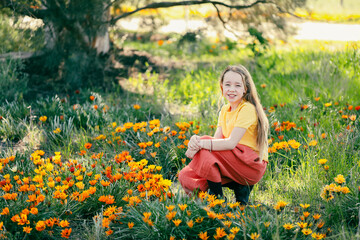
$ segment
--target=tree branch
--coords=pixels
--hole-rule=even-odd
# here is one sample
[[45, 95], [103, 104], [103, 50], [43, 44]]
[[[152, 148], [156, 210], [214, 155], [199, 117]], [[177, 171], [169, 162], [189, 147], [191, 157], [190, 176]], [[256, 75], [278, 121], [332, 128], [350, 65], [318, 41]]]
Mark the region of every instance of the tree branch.
[[152, 3], [140, 8], [138, 8], [133, 11], [127, 12], [120, 15], [116, 17], [111, 19], [110, 22], [112, 24], [116, 23], [118, 20], [126, 17], [142, 10], [148, 9], [163, 8], [168, 8], [176, 6], [198, 5], [207, 4], [213, 4], [222, 6], [226, 7], [230, 9], [243, 9], [250, 8], [260, 3], [267, 4], [267, 3], [276, 5], [277, 4], [273, 2], [268, 0], [258, 0], [250, 4], [244, 5], [230, 5], [222, 2], [216, 1], [207, 0], [199, 1], [193, 1], [189, 0], [191, 1], [170, 2], [162, 2]]
[[[215, 8], [217, 12], [217, 15], [220, 21], [221, 21], [224, 28], [225, 29], [233, 34], [237, 37], [240, 38], [240, 35], [239, 35], [234, 31], [233, 30], [228, 28], [226, 24], [227, 24], [227, 23], [230, 19], [229, 17], [228, 21], [226, 21], [221, 17], [221, 13], [219, 9], [216, 4], [213, 3], [213, 5]], [[231, 13], [230, 16], [231, 18]]]
[[9, 8], [14, 12], [21, 15], [30, 16], [28, 17], [43, 19], [47, 13], [47, 11], [43, 9], [38, 9], [33, 7], [25, 6], [24, 5], [24, 4], [17, 3], [16, 1], [10, 0], [3, 0], [1, 6], [5, 8]]

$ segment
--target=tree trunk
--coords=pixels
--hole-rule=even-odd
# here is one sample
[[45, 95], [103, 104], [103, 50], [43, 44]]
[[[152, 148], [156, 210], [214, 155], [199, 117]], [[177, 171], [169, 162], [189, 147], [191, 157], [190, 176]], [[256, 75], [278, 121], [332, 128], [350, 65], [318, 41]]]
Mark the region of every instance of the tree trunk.
[[[45, 68], [45, 73], [49, 73], [50, 77], [55, 80], [64, 84], [66, 89], [70, 89], [88, 86], [102, 85], [103, 84], [106, 59], [110, 50], [109, 25], [103, 23], [109, 21], [109, 11], [99, 11], [95, 6], [87, 8], [88, 11], [75, 11], [80, 6], [76, 6], [78, 0], [73, 2], [74, 6], [70, 5], [59, 13], [59, 9], [49, 4], [47, 9], [48, 15], [43, 19], [44, 23], [45, 37], [45, 54], [43, 63]], [[101, 6], [106, 6], [102, 2]]]

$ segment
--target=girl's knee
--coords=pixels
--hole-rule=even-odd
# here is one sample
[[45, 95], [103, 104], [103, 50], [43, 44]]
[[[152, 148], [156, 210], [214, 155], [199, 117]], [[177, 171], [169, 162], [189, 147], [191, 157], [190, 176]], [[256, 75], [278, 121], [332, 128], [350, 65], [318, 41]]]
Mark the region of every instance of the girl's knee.
[[187, 166], [185, 166], [178, 174], [178, 179], [180, 183], [186, 178], [186, 174], [187, 176], [188, 174], [190, 170], [191, 169]]

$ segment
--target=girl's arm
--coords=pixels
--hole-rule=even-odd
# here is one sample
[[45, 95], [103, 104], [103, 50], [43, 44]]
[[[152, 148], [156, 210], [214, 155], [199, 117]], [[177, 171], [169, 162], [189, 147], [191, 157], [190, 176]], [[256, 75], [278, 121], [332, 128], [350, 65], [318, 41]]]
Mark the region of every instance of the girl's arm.
[[217, 127], [216, 131], [214, 135], [214, 138], [218, 139], [222, 139], [223, 138], [222, 129], [221, 127]]
[[[223, 139], [201, 139], [200, 142], [200, 147], [204, 149], [213, 150], [215, 151], [230, 150], [234, 149], [239, 142], [243, 136], [245, 134], [246, 130], [245, 128], [234, 127], [230, 135], [230, 137]], [[218, 128], [214, 136], [218, 136]]]

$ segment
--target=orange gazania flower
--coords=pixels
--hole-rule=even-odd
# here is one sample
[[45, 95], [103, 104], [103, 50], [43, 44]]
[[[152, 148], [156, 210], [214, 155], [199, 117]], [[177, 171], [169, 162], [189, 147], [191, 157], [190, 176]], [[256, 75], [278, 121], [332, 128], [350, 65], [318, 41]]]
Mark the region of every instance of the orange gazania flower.
[[8, 215], [9, 213], [9, 208], [7, 207], [5, 207], [0, 214], [1, 215]]
[[219, 239], [227, 235], [224, 229], [225, 228], [220, 228], [220, 227], [216, 229], [216, 235], [214, 235], [215, 240], [216, 239]]
[[39, 119], [40, 121], [45, 122], [47, 120], [47, 116], [43, 116], [39, 117]]
[[164, 42], [164, 40], [158, 40], [157, 44], [160, 46], [162, 46]]
[[131, 229], [133, 228], [134, 224], [133, 222], [128, 222], [128, 228]]
[[175, 217], [177, 212], [175, 211], [170, 211], [170, 212], [166, 214], [166, 218], [170, 221]]
[[89, 97], [92, 102], [95, 98], [94, 96], [93, 96], [91, 96]]
[[201, 240], [207, 240], [210, 236], [207, 235], [207, 232], [200, 232], [198, 235]]
[[44, 221], [39, 221], [36, 223], [36, 227], [35, 227], [37, 231], [41, 231], [45, 230], [46, 226]]
[[36, 208], [31, 208], [30, 213], [34, 215], [38, 214], [38, 209]]
[[[31, 232], [32, 228], [31, 228], [27, 226], [28, 227], [23, 227], [23, 232], [30, 234], [29, 233]], [[0, 227], [0, 229], [1, 229], [1, 228]]]
[[133, 108], [136, 110], [138, 110], [142, 107], [140, 105], [136, 104], [134, 106], [133, 104]]
[[71, 234], [72, 230], [71, 228], [67, 228], [63, 230], [62, 229], [61, 236], [61, 237], [65, 238], [69, 238], [70, 234]]
[[356, 115], [351, 115], [349, 116], [350, 120], [355, 121], [356, 119]]
[[91, 143], [87, 143], [83, 146], [87, 149], [89, 149], [93, 146], [92, 145]]
[[180, 226], [179, 225], [182, 221], [179, 219], [175, 219], [177, 220], [172, 220], [176, 227]]

